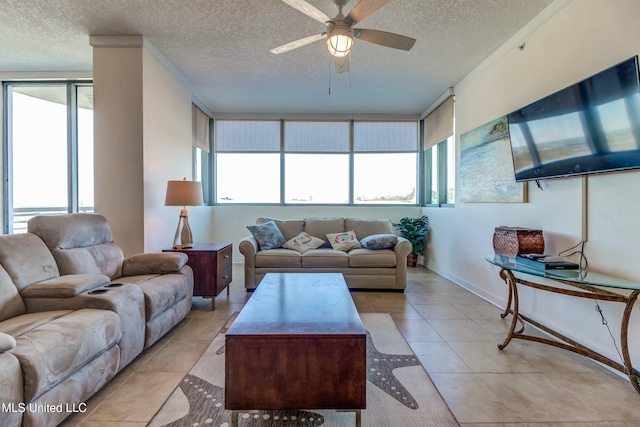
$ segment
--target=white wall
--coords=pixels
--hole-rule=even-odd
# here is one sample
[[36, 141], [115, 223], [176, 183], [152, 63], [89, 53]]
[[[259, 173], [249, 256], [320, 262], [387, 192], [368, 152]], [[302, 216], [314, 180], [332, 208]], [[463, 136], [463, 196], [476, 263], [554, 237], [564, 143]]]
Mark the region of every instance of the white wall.
[[[573, 0], [532, 33], [516, 43], [511, 43], [513, 47], [489, 64], [485, 64], [455, 86], [456, 136], [459, 147], [459, 135], [600, 71], [639, 53], [640, 27], [637, 23], [640, 12], [640, 3], [636, 0]], [[506, 302], [507, 288], [498, 277], [499, 268], [493, 268], [484, 258], [493, 253], [492, 237], [495, 226], [508, 225], [543, 229], [548, 253], [555, 254], [581, 241], [582, 179], [577, 177], [543, 181], [544, 191], [539, 191], [533, 183], [529, 184], [529, 202], [512, 204], [459, 203], [452, 209], [424, 209], [431, 222], [427, 260], [430, 268], [502, 306]], [[638, 213], [640, 206], [640, 172], [633, 171], [588, 176], [588, 239], [586, 253], [592, 270], [627, 279], [637, 279], [640, 232]], [[593, 301], [580, 300], [523, 289], [521, 293], [522, 311], [544, 320], [560, 332], [579, 341], [594, 347], [609, 357], [618, 358], [610, 337], [594, 307]], [[629, 339], [632, 358], [636, 364], [640, 363], [640, 326], [634, 325], [637, 314], [632, 317]], [[601, 304], [619, 344], [619, 336], [616, 330], [621, 314], [621, 305]], [[515, 46], [522, 41], [527, 42], [523, 51]]]
[[108, 46], [103, 44], [104, 38], [92, 38], [94, 72], [94, 173], [95, 211], [105, 216], [110, 223], [115, 239], [125, 252], [131, 254], [143, 251], [144, 210], [142, 124], [143, 115], [142, 92], [143, 87], [142, 74], [142, 46]]
[[178, 222], [180, 207], [164, 207], [167, 180], [180, 180], [185, 177], [190, 180], [192, 173], [192, 124], [191, 91], [147, 49], [143, 50], [143, 128], [144, 210], [144, 248], [146, 252], [157, 251], [171, 247]]
[[94, 49], [94, 132], [95, 154], [95, 212], [105, 215], [109, 222], [116, 242], [128, 256], [143, 252], [157, 251], [171, 246], [179, 214], [179, 208], [163, 206], [167, 181], [191, 177], [191, 148], [192, 128], [191, 91], [158, 51], [141, 36], [96, 36], [90, 38]]

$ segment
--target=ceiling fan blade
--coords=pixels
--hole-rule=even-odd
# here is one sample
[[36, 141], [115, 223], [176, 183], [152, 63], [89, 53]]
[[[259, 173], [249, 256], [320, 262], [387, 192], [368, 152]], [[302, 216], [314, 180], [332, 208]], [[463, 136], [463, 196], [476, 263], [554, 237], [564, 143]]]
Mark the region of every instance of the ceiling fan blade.
[[368, 29], [354, 29], [354, 37], [368, 42], [388, 47], [407, 51], [411, 49], [416, 41], [415, 39], [397, 34], [383, 31]]
[[312, 5], [303, 0], [281, 0], [285, 3], [301, 12], [314, 19], [325, 24], [332, 19], [327, 15]]
[[290, 51], [306, 45], [322, 39], [326, 37], [326, 32], [321, 33], [310, 36], [293, 41], [272, 49], [269, 51], [275, 54], [278, 54]]
[[346, 23], [351, 26], [362, 21], [379, 10], [387, 4], [391, 0], [360, 0], [353, 8], [349, 13], [345, 19]]
[[336, 74], [339, 74], [344, 73], [349, 71], [349, 55], [342, 57], [334, 57], [334, 63]]

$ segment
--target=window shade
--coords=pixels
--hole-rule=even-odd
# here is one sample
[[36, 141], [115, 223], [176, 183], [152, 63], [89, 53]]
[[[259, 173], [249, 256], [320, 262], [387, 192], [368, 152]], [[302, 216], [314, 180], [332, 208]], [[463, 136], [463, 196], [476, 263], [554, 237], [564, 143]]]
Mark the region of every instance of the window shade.
[[210, 152], [209, 135], [209, 117], [200, 109], [196, 106], [192, 104], [192, 125], [193, 129], [192, 136], [192, 145], [206, 152]]
[[280, 121], [262, 120], [255, 121], [245, 120], [215, 120], [216, 138], [216, 150], [222, 152], [276, 152], [280, 151]]
[[416, 152], [418, 145], [418, 129], [417, 122], [369, 122], [363, 121], [354, 123], [354, 151], [359, 152]]
[[339, 121], [285, 121], [285, 151], [290, 152], [349, 152], [349, 139], [350, 129], [349, 122]]
[[448, 98], [434, 110], [425, 118], [425, 140], [424, 149], [426, 150], [448, 138], [453, 135], [453, 113], [454, 111], [453, 96]]

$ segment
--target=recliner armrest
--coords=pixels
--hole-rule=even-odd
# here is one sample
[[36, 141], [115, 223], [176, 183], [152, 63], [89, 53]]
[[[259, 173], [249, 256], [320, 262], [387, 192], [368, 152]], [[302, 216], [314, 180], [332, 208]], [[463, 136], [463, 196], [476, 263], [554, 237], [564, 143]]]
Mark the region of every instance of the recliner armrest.
[[13, 349], [16, 345], [16, 341], [14, 337], [10, 335], [0, 332], [0, 353]]
[[110, 282], [110, 277], [102, 275], [75, 274], [73, 275], [66, 275], [57, 277], [33, 284], [27, 287], [20, 293], [23, 298], [68, 298], [76, 296], [82, 293], [104, 285]]
[[188, 261], [188, 257], [185, 253], [171, 252], [160, 252], [156, 253], [148, 253], [138, 254], [124, 260], [122, 267], [122, 276], [131, 276], [151, 274], [161, 274], [174, 273], [179, 271], [185, 266]]

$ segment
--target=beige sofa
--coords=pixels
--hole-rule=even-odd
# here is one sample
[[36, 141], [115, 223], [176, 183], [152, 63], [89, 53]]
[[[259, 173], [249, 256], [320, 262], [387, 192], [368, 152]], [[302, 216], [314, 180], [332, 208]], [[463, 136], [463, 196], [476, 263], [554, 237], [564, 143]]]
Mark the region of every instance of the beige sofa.
[[192, 270], [186, 265], [187, 255], [178, 253], [141, 254], [125, 260], [121, 249], [112, 241], [110, 228], [103, 216], [88, 214], [69, 215], [33, 218], [28, 224], [28, 234], [0, 235], [0, 426], [55, 426], [72, 413], [83, 409], [86, 401], [138, 355], [183, 319], [190, 309], [193, 285]]
[[327, 234], [354, 231], [359, 240], [369, 236], [383, 234], [395, 234], [391, 221], [386, 219], [334, 218], [312, 218], [283, 220], [267, 218], [258, 218], [257, 225], [273, 220], [287, 241], [293, 238], [303, 231], [326, 242], [322, 246], [304, 253], [289, 249], [281, 248], [261, 250], [254, 236], [246, 236], [239, 242], [239, 250], [244, 257], [245, 285], [246, 290], [254, 290], [267, 272], [338, 272], [343, 274], [350, 289], [369, 289], [403, 291], [406, 287], [406, 259], [412, 248], [411, 242], [399, 236], [396, 245], [388, 249], [370, 249], [360, 248], [343, 251], [332, 249], [327, 240]]

